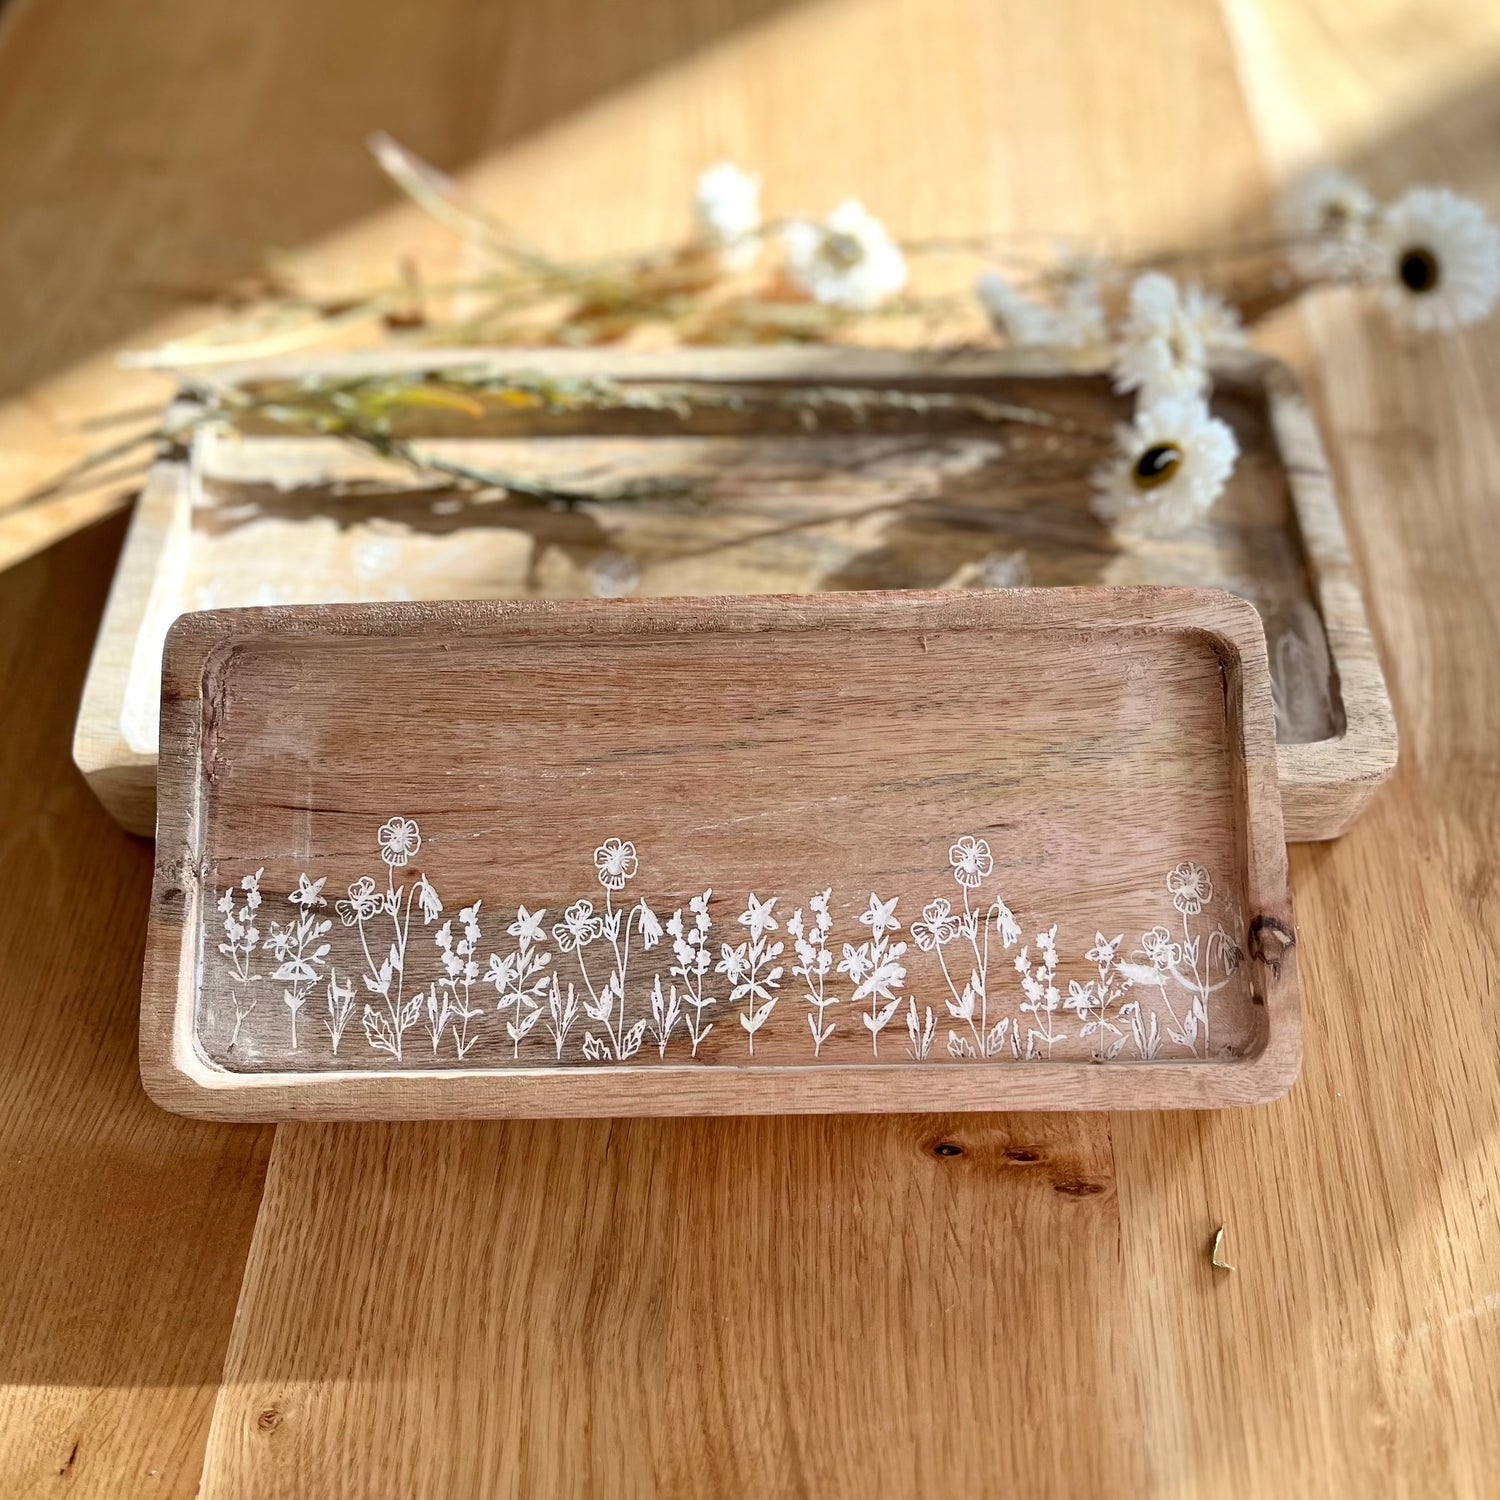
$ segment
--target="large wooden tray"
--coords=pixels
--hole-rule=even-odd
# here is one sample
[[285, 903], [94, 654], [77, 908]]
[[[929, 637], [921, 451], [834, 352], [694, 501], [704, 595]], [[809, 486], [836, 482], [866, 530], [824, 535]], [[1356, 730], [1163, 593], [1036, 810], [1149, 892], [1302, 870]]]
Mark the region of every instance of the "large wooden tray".
[[850, 589], [1155, 583], [1224, 587], [1254, 602], [1266, 626], [1277, 702], [1281, 796], [1289, 839], [1329, 838], [1345, 830], [1395, 762], [1395, 727], [1318, 439], [1302, 398], [1285, 368], [1257, 358], [1219, 370], [1214, 407], [1235, 429], [1244, 455], [1225, 499], [1188, 534], [1123, 550], [1090, 515], [1088, 478], [1126, 409], [1100, 374], [1010, 353], [939, 355], [825, 350], [387, 355], [263, 366], [240, 377], [462, 363], [643, 382], [700, 381], [786, 389], [837, 382], [925, 392], [980, 394], [1035, 407], [1065, 419], [1072, 432], [985, 426], [919, 411], [804, 431], [787, 415], [713, 413], [687, 425], [646, 414], [563, 416], [493, 407], [481, 422], [422, 410], [410, 432], [449, 456], [585, 484], [662, 473], [691, 481], [707, 498], [550, 511], [530, 504], [412, 489], [411, 477], [330, 441], [263, 434], [229, 440], [206, 433], [155, 468], [134, 521], [80, 710], [74, 755], [104, 802], [133, 831], [153, 831], [161, 645], [171, 621], [185, 611], [227, 606], [400, 599], [589, 596], [599, 571], [629, 558], [644, 596], [683, 596]]
[[163, 679], [158, 848], [140, 1032], [143, 1080], [158, 1103], [191, 1114], [249, 1118], [1210, 1106], [1260, 1102], [1287, 1089], [1299, 1063], [1298, 990], [1264, 637], [1253, 607], [1216, 591], [1064, 589], [664, 601], [417, 604], [214, 612], [183, 617], [169, 635]]

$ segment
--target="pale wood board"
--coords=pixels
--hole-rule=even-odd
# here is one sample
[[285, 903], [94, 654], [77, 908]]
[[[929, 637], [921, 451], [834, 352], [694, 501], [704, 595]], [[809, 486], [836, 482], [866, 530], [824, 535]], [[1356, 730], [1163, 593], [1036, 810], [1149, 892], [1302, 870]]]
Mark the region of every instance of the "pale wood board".
[[[662, 601], [399, 604], [186, 615], [173, 629], [166, 654], [158, 869], [142, 1006], [142, 1075], [159, 1103], [192, 1113], [253, 1118], [722, 1113], [933, 1108], [1195, 1107], [1263, 1102], [1289, 1086], [1299, 1059], [1295, 941], [1286, 880], [1264, 636], [1254, 607], [1218, 591], [1057, 589]], [[521, 906], [533, 912], [554, 988], [514, 1000], [509, 1041], [484, 969]], [[830, 966], [803, 978], [830, 1004], [810, 1013], [794, 938], [815, 931], [823, 892]], [[471, 923], [473, 983], [444, 989], [434, 941], [464, 942]], [[301, 976], [281, 973], [256, 943], [298, 918]], [[1038, 980], [1054, 1007], [1024, 1013], [1018, 964], [1037, 974], [1049, 932], [1058, 953]], [[706, 1002], [672, 1031], [663, 998], [680, 987]], [[892, 978], [865, 1003], [851, 984], [884, 965]], [[400, 833], [381, 874], [392, 910], [376, 912], [381, 843]], [[1060, 1006], [1087, 984], [1109, 988], [1076, 1015]], [[669, 940], [702, 931], [703, 970]], [[352, 1011], [336, 1001], [338, 968], [360, 995]], [[371, 1002], [391, 942], [398, 976]], [[983, 993], [974, 1016], [959, 1016], [969, 984]], [[413, 902], [447, 892], [447, 917]]]
[[72, 1490], [101, 1495], [193, 1495], [272, 1140], [271, 1130], [201, 1127], [159, 1112], [141, 1093], [138, 1078], [138, 977], [152, 861], [150, 846], [121, 835], [65, 761], [69, 730], [98, 613], [124, 529], [113, 522], [68, 541], [6, 575], [0, 588], [0, 692], [11, 707], [0, 748], [0, 1133], [0, 1471], [0, 1491], [8, 1496]]
[[[681, 387], [782, 397], [831, 385], [1009, 404], [1056, 426], [987, 422], [939, 411], [870, 413], [854, 422], [835, 409], [820, 411], [818, 431], [802, 432], [797, 413], [763, 406], [678, 417], [636, 412], [547, 414], [492, 403], [480, 418], [415, 407], [398, 430], [448, 459], [582, 488], [654, 477], [689, 487], [686, 495], [558, 509], [448, 493], [333, 439], [199, 431], [184, 453], [157, 463], [137, 514], [81, 707], [74, 755], [109, 808], [134, 832], [152, 831], [160, 646], [173, 618], [192, 608], [416, 598], [588, 596], [597, 568], [625, 564], [637, 575], [629, 591], [645, 596], [982, 586], [992, 569], [1020, 584], [1223, 586], [1250, 598], [1264, 618], [1277, 697], [1283, 811], [1292, 840], [1331, 838], [1347, 830], [1396, 761], [1396, 732], [1316, 428], [1286, 368], [1254, 356], [1225, 360], [1216, 374], [1215, 410], [1235, 429], [1242, 454], [1227, 494], [1200, 523], [1170, 538], [1124, 544], [1090, 513], [1090, 473], [1109, 457], [1115, 426], [1129, 411], [1098, 369], [1033, 352], [791, 350], [404, 352], [268, 361], [214, 372], [217, 378], [246, 384], [463, 365], [553, 379], [607, 376], [641, 392]], [[186, 430], [197, 407], [184, 399], [174, 419]]]
[[[173, 1177], [213, 1203], [206, 1239], [180, 1233], [193, 1273], [161, 1290], [162, 1193], [112, 1198], [117, 1156], [72, 1150], [60, 1122], [104, 1120], [97, 1057], [128, 1067], [147, 874], [139, 849], [57, 772], [118, 532], [0, 579], [21, 620], [10, 701], [52, 747], [10, 779], [12, 869], [30, 893], [0, 951], [6, 1004], [40, 1036], [60, 971], [33, 958], [74, 943], [72, 880], [86, 866], [138, 894], [101, 912], [80, 1003], [115, 994], [122, 1019], [80, 1072], [76, 1052], [42, 1045], [3, 1076], [34, 1169], [5, 1195], [34, 1254], [0, 1259], [5, 1305], [52, 1364], [9, 1373], [0, 1396], [0, 1489], [33, 1492], [281, 1497], [488, 1493], [888, 1493], [1485, 1495], [1500, 1464], [1500, 1247], [1494, 1009], [1500, 674], [1487, 599], [1500, 566], [1492, 498], [1500, 488], [1500, 329], [1433, 344], [1393, 336], [1375, 309], [1333, 302], [1276, 330], [1317, 405], [1405, 739], [1403, 764], [1361, 823], [1337, 844], [1292, 850], [1307, 1006], [1308, 1055], [1299, 1087], [1269, 1110], [1215, 1115], [282, 1128], [248, 1261], [233, 1234], [262, 1179], [248, 1161]], [[361, 131], [386, 125], [563, 250], [648, 244], [684, 227], [692, 172], [725, 153], [765, 171], [771, 212], [825, 207], [853, 188], [905, 231], [1115, 229], [1127, 246], [1216, 235], [1261, 216], [1267, 180], [1220, 9], [1201, 0], [1115, 5], [828, 4], [765, 8], [303, 4], [166, 3], [152, 10], [11, 0], [0, 23], [0, 178], [5, 188], [5, 458], [40, 478], [97, 440], [81, 421], [170, 393], [114, 368], [113, 352], [184, 326], [179, 300], [274, 241], [371, 277], [426, 235], [358, 158]], [[1251, 81], [1262, 123], [1302, 116], [1380, 191], [1445, 179], [1500, 208], [1496, 9], [1473, 0], [1358, 6], [1259, 0], [1279, 76]], [[85, 1294], [144, 1244], [124, 1322], [90, 1322]], [[244, 1132], [179, 1120], [164, 1140], [185, 1154]], [[495, 1316], [494, 1254], [514, 1285], [536, 1290]], [[170, 1437], [171, 1464], [139, 1463], [141, 1432]], [[685, 1181], [706, 1206], [692, 1234], [671, 1186]], [[647, 1254], [669, 1230], [686, 1247], [661, 1265]], [[1020, 1170], [1006, 1149], [1044, 1156], [1045, 1180]], [[140, 1358], [166, 1331], [179, 1366]], [[1233, 1274], [1207, 1263], [1220, 1224]], [[77, 1269], [56, 1283], [36, 1273], [57, 1257]], [[965, 1147], [962, 1159], [923, 1156], [939, 1139]], [[47, 517], [29, 515], [24, 546], [41, 545]], [[201, 1421], [225, 1349], [211, 1432]]]

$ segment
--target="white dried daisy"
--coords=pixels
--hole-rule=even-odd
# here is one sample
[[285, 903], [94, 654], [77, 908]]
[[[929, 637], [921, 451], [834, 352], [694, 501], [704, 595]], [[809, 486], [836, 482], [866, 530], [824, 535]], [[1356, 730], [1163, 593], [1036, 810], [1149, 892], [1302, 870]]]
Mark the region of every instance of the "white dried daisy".
[[1096, 492], [1092, 506], [1099, 517], [1127, 534], [1160, 536], [1176, 532], [1206, 512], [1222, 493], [1240, 451], [1230, 427], [1210, 414], [1206, 402], [1197, 397], [1167, 397], [1149, 404], [1139, 404], [1133, 423], [1117, 427], [1118, 457], [1093, 475]]
[[880, 221], [868, 212], [858, 199], [846, 199], [823, 222], [794, 221], [783, 230], [789, 277], [798, 288], [819, 303], [862, 311], [870, 311], [905, 288], [908, 273], [904, 257]]
[[1385, 285], [1384, 301], [1394, 316], [1407, 325], [1423, 331], [1449, 331], [1477, 322], [1490, 314], [1500, 294], [1500, 232], [1476, 203], [1444, 188], [1415, 188], [1382, 212], [1376, 227], [1376, 265]]
[[1287, 255], [1295, 270], [1308, 279], [1342, 279], [1354, 273], [1365, 263], [1371, 227], [1377, 213], [1377, 201], [1361, 183], [1341, 171], [1325, 170], [1307, 176], [1290, 189], [1278, 206], [1278, 221], [1292, 241]]
[[718, 248], [724, 263], [732, 269], [745, 269], [757, 256], [760, 246], [759, 232], [762, 222], [759, 200], [762, 178], [747, 173], [731, 162], [723, 161], [705, 170], [698, 178], [695, 195], [695, 211], [703, 237]]
[[1182, 289], [1170, 276], [1155, 271], [1139, 277], [1131, 287], [1127, 317], [1114, 355], [1114, 384], [1119, 392], [1137, 391], [1147, 405], [1165, 397], [1203, 396], [1209, 388], [1208, 361], [1216, 353], [1242, 347], [1246, 339], [1237, 314], [1220, 296], [1193, 285]]
[[995, 271], [985, 271], [977, 278], [974, 291], [996, 331], [1004, 335], [1012, 346], [1082, 349], [1103, 345], [1107, 337], [1104, 309], [1097, 284], [1089, 277], [1070, 279], [1059, 306], [1039, 303], [1018, 292], [1004, 276]]

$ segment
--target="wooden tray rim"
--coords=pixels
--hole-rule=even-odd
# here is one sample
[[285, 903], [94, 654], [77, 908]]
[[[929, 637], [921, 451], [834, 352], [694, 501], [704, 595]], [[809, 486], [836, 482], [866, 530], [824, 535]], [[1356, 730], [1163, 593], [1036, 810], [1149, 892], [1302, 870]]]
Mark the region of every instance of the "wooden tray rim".
[[[1286, 837], [1294, 843], [1336, 838], [1349, 828], [1397, 763], [1398, 737], [1391, 703], [1358, 583], [1321, 438], [1294, 374], [1281, 362], [1255, 353], [1219, 360], [1217, 376], [1263, 384], [1273, 432], [1281, 452], [1314, 599], [1323, 622], [1342, 710], [1343, 730], [1325, 740], [1276, 746]], [[301, 356], [214, 369], [213, 378], [227, 383], [387, 370], [419, 371], [477, 365], [488, 369], [563, 375], [594, 374], [616, 379], [881, 379], [1081, 376], [1102, 373], [1096, 360], [1067, 358], [1054, 351], [892, 351], [821, 347], [812, 349], [632, 351], [516, 350], [375, 350], [335, 356]], [[134, 833], [152, 834], [154, 755], [131, 748], [120, 727], [129, 685], [134, 646], [143, 628], [175, 515], [192, 498], [192, 459], [187, 447], [176, 447], [153, 466], [132, 522], [88, 672], [73, 741], [74, 760], [114, 816]]]
[[1223, 666], [1231, 739], [1241, 772], [1241, 831], [1249, 911], [1294, 931], [1275, 767], [1269, 675], [1261, 620], [1251, 604], [1219, 590], [1141, 587], [1126, 589], [1074, 588], [976, 592], [926, 591], [730, 597], [707, 604], [701, 599], [458, 601], [223, 610], [183, 615], [168, 634], [163, 678], [159, 824], [141, 1008], [140, 1070], [147, 1093], [164, 1108], [201, 1117], [243, 1120], [800, 1113], [1023, 1109], [1046, 1110], [1197, 1108], [1267, 1102], [1287, 1091], [1301, 1066], [1300, 1007], [1295, 942], [1273, 962], [1251, 951], [1252, 987], [1265, 1008], [1262, 1045], [1241, 1059], [1192, 1062], [1049, 1063], [847, 1064], [820, 1070], [803, 1066], [659, 1065], [581, 1073], [578, 1068], [398, 1070], [245, 1074], [218, 1068], [201, 1052], [193, 1023], [200, 963], [202, 775], [205, 690], [237, 644], [277, 637], [484, 634], [531, 640], [575, 632], [582, 617], [592, 633], [620, 635], [826, 630], [1017, 629], [1188, 633], [1211, 644]]

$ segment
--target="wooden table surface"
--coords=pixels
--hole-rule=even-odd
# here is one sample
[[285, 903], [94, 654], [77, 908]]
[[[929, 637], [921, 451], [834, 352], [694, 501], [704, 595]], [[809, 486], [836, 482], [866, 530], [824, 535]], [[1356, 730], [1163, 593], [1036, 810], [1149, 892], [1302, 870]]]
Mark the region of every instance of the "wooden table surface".
[[[69, 762], [70, 724], [124, 525], [115, 490], [75, 492], [0, 514], [0, 924], [0, 1494], [449, 1497], [473, 1494], [882, 1495], [1428, 1495], [1500, 1493], [1500, 532], [1500, 321], [1450, 341], [1399, 337], [1371, 307], [1338, 296], [1279, 319], [1269, 339], [1308, 379], [1330, 445], [1404, 737], [1401, 769], [1353, 834], [1294, 854], [1307, 1040], [1302, 1082], [1273, 1108], [1222, 1114], [256, 1128], [196, 1124], [153, 1109], [135, 1079], [136, 1010], [152, 850], [110, 824]], [[100, 422], [157, 399], [161, 384], [115, 370], [113, 356], [201, 320], [192, 298], [248, 271], [265, 246], [350, 276], [434, 242], [364, 161], [361, 136], [381, 125], [457, 172], [548, 245], [567, 251], [647, 244], [683, 230], [694, 172], [722, 154], [765, 171], [772, 213], [860, 193], [903, 234], [1003, 228], [1113, 233], [1124, 247], [1219, 236], [1259, 214], [1279, 178], [1323, 152], [1346, 161], [1379, 191], [1444, 180], [1500, 209], [1500, 11], [1488, 0], [1138, 0], [546, 0], [260, 0], [9, 0], [0, 34], [0, 506], [100, 437]], [[1234, 1273], [1212, 1270], [1207, 1247], [1220, 1224]]]

